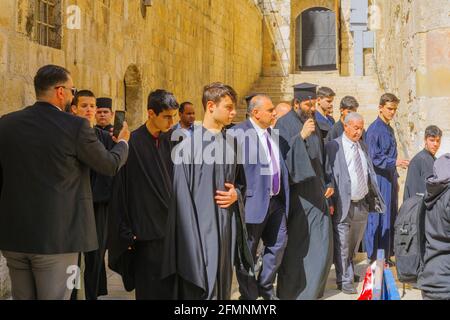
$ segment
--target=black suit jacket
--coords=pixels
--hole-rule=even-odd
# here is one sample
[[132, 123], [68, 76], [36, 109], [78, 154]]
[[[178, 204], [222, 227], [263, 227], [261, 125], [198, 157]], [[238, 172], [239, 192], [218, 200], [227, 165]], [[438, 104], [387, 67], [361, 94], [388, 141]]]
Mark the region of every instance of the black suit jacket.
[[114, 176], [126, 161], [128, 154], [128, 145], [123, 142], [118, 143], [111, 151], [107, 151], [103, 145], [97, 138], [87, 120], [60, 111], [49, 103], [38, 102], [34, 105], [0, 118], [0, 250], [40, 254], [55, 254], [93, 251], [98, 248], [94, 215], [93, 201], [90, 183], [90, 168], [101, 174]]

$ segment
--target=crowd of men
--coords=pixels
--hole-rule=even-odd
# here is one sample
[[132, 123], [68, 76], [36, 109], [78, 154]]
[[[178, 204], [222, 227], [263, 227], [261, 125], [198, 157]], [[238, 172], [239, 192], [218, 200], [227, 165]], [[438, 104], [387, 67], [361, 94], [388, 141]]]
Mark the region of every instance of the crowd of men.
[[[356, 285], [360, 277], [356, 273], [353, 259], [361, 244], [371, 263], [376, 259], [377, 250], [384, 249], [389, 264], [393, 265], [393, 227], [398, 207], [398, 168], [409, 168], [404, 198], [427, 192], [428, 183], [441, 186], [440, 192], [427, 202], [431, 210], [443, 201], [450, 182], [449, 170], [433, 170], [443, 131], [433, 125], [426, 129], [424, 150], [410, 161], [398, 158], [396, 139], [391, 125], [400, 102], [395, 95], [386, 92], [379, 101], [379, 117], [365, 130], [365, 119], [358, 113], [359, 103], [355, 97], [345, 96], [340, 103], [340, 117], [336, 123], [333, 115], [334, 91], [330, 88], [304, 83], [294, 86], [294, 100], [274, 106], [269, 96], [258, 92], [247, 97], [247, 120], [238, 124], [231, 123], [236, 116], [237, 94], [231, 86], [216, 82], [204, 87], [202, 98], [204, 117], [201, 123], [196, 125], [195, 106], [189, 102], [179, 103], [172, 93], [161, 89], [151, 92], [148, 97], [146, 122], [131, 134], [125, 121], [119, 135], [113, 136], [113, 100], [97, 96], [90, 90], [76, 91], [69, 71], [60, 66], [46, 65], [38, 71], [34, 80], [37, 101], [34, 105], [2, 117], [0, 125], [0, 249], [7, 260], [14, 299], [94, 299], [108, 294], [104, 252], [108, 251], [108, 266], [121, 275], [126, 291], [135, 290], [136, 299], [230, 299], [234, 271], [237, 277], [242, 300], [264, 299], [313, 300], [322, 298], [331, 267], [335, 264], [337, 288], [347, 294], [357, 294]], [[67, 272], [70, 266], [78, 266], [83, 274], [83, 290], [72, 290]], [[434, 283], [427, 278], [423, 285], [424, 297], [443, 298], [433, 293]], [[450, 288], [449, 280], [439, 279], [443, 291]], [[427, 248], [431, 250], [442, 245], [434, 241]], [[438, 210], [436, 219], [442, 218]]]

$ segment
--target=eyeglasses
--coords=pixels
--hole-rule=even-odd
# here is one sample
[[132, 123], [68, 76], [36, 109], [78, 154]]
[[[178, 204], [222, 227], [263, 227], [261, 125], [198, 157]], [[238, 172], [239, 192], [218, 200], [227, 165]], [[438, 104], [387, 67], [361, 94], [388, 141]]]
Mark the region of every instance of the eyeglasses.
[[76, 96], [77, 92], [78, 92], [77, 88], [73, 87], [72, 88], [68, 88], [64, 86], [58, 86], [56, 87], [55, 88], [55, 89], [62, 88], [71, 90], [72, 95], [75, 96]]

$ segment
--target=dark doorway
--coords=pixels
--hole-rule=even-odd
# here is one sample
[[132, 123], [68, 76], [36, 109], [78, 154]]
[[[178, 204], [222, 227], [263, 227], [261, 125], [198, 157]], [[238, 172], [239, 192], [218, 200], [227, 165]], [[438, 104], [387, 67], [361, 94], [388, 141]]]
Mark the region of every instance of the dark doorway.
[[315, 7], [307, 10], [298, 16], [296, 23], [296, 53], [297, 69], [305, 71], [318, 71], [337, 70], [336, 59], [336, 16], [334, 12], [326, 8]]

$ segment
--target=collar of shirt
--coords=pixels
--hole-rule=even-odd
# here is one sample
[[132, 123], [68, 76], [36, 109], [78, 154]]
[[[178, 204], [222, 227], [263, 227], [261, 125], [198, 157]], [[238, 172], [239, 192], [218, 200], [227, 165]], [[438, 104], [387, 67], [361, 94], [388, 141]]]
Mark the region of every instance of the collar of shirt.
[[187, 129], [183, 128], [182, 127], [180, 122], [178, 122], [173, 128], [173, 130], [181, 129], [184, 130], [194, 131], [194, 124], [193, 124], [188, 128]]
[[267, 129], [263, 129], [260, 127], [259, 126], [251, 117], [250, 120], [250, 121], [252, 125], [256, 131], [259, 137], [261, 138], [265, 137], [265, 133], [267, 132]]
[[350, 148], [353, 148], [353, 145], [356, 144], [357, 144], [359, 148], [359, 142], [354, 142], [348, 138], [346, 134], [345, 135], [345, 131], [344, 134], [342, 135], [343, 139], [342, 137], [343, 144], [344, 144]]
[[61, 108], [53, 104], [49, 104], [56, 108], [60, 111], [63, 111]]

